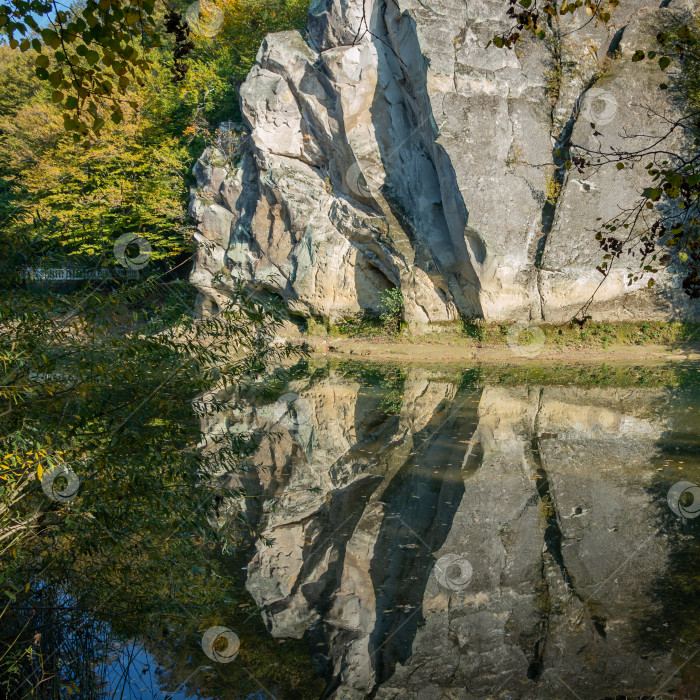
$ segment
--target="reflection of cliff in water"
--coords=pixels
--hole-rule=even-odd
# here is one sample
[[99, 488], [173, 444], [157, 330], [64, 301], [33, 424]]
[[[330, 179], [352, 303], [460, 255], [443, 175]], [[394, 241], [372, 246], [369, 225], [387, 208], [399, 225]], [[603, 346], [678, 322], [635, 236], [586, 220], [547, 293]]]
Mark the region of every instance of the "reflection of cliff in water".
[[[409, 372], [403, 386], [403, 402], [388, 413], [382, 389], [332, 371], [321, 379], [292, 382], [282, 400], [251, 410], [248, 423], [269, 428], [239, 485], [257, 497], [240, 501], [273, 544], [258, 543], [248, 569], [247, 584], [273, 637], [308, 637], [315, 666], [327, 678], [329, 697], [428, 698], [500, 695], [522, 698], [563, 697], [601, 698], [634, 692], [634, 698], [654, 691], [675, 667], [669, 652], [641, 650], [637, 620], [655, 615], [651, 584], [665, 574], [670, 547], [660, 527], [667, 514], [650, 488], [672, 390], [649, 388], [598, 388], [468, 385]], [[438, 583], [436, 561], [468, 561], [474, 573], [465, 585], [459, 583], [459, 565]], [[221, 414], [217, 419], [229, 425], [236, 420]]]

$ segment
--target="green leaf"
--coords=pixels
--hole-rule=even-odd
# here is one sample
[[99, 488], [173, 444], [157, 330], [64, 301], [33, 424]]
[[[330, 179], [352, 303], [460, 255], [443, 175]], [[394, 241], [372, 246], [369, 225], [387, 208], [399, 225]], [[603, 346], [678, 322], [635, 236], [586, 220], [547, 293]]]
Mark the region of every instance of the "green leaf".
[[671, 60], [668, 56], [664, 56], [659, 59], [659, 65], [661, 69], [661, 70], [665, 70], [670, 64]]
[[61, 43], [58, 35], [55, 31], [48, 29], [41, 29], [41, 36], [45, 44], [50, 47], [55, 49], [59, 47]]
[[79, 125], [79, 121], [67, 114], [64, 114], [63, 118], [64, 122], [64, 129], [67, 131], [73, 131], [77, 129]]
[[684, 25], [679, 29], [677, 33], [679, 38], [685, 40], [689, 39], [691, 35], [689, 26], [687, 24], [685, 25]]
[[644, 59], [645, 57], [645, 52], [641, 50], [636, 50], [632, 57], [632, 61], [634, 62], [638, 62]]

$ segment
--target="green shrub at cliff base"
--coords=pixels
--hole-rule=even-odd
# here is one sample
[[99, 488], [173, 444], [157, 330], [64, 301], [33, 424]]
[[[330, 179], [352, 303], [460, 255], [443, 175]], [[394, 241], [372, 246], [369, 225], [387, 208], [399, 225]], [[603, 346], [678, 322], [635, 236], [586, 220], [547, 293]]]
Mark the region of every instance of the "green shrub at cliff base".
[[[679, 346], [685, 343], [700, 341], [700, 324], [691, 322], [686, 323], [678, 322], [645, 321], [635, 322], [594, 322], [590, 320], [581, 325], [571, 323], [556, 325], [541, 325], [547, 347], [601, 347], [633, 345], [650, 345]], [[480, 324], [478, 340], [488, 345], [504, 346], [511, 326], [503, 322], [502, 324]]]
[[383, 291], [380, 294], [383, 310], [380, 317], [384, 330], [391, 335], [397, 335], [401, 329], [403, 319], [404, 305], [404, 299], [401, 290], [397, 287]]

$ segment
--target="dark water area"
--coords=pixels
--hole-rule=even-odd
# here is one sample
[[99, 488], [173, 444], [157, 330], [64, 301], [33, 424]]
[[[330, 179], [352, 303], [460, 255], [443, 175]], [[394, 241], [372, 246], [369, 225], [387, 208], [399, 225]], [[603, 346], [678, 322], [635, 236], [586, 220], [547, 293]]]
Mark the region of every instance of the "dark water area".
[[[586, 698], [699, 698], [700, 690], [700, 366], [562, 371], [432, 370], [347, 364], [312, 368], [263, 400], [233, 400], [205, 421], [205, 435], [256, 429], [262, 436], [244, 471], [221, 475], [222, 482], [239, 494], [223, 501], [214, 524], [237, 520], [250, 528], [239, 551], [219, 559], [219, 574], [203, 578], [199, 614], [189, 619], [175, 609], [153, 615], [125, 641], [110, 641], [95, 667], [100, 681], [95, 697], [144, 698]], [[115, 575], [129, 588], [129, 568], [116, 569]]]

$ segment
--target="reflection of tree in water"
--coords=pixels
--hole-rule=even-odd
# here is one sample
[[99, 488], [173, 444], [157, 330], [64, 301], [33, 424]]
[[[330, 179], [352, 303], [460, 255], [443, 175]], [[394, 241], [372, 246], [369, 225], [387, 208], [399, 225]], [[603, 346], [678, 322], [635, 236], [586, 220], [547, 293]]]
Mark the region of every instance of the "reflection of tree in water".
[[[158, 666], [157, 684], [164, 693], [187, 689], [191, 693], [203, 697], [244, 697], [266, 686], [279, 698], [317, 698], [323, 685], [312, 670], [305, 643], [292, 641], [282, 644], [270, 637], [244, 588], [241, 566], [244, 560], [218, 557], [203, 548], [198, 559], [189, 550], [183, 560], [172, 556], [152, 566], [132, 565], [112, 581], [103, 571], [103, 580], [71, 580], [68, 576], [63, 583], [40, 584], [19, 597], [11, 615], [4, 617], [3, 640], [13, 639], [20, 634], [20, 644], [37, 639], [34, 658], [23, 659], [21, 680], [6, 688], [8, 697], [22, 697], [44, 677], [37, 690], [39, 697], [58, 697], [71, 690], [83, 698], [97, 698], [103, 690], [105, 667], [136, 638]], [[200, 644], [203, 631], [210, 625], [223, 623], [239, 635], [242, 647], [239, 656], [231, 664], [214, 664], [205, 657]], [[119, 556], [124, 553], [100, 548], [100, 556]], [[123, 683], [125, 698], [135, 691], [128, 683]], [[63, 585], [71, 591], [71, 596], [62, 592]]]
[[[700, 527], [696, 520], [682, 523], [670, 523], [663, 530], [669, 534], [669, 565], [663, 576], [652, 583], [653, 608], [642, 611], [634, 623], [636, 643], [642, 654], [663, 651], [671, 653], [681, 669], [677, 677], [668, 679], [662, 689], [667, 692], [673, 689], [674, 697], [683, 700], [691, 700], [696, 697], [700, 683], [700, 669], [697, 655], [700, 648], [700, 618], [698, 614], [698, 602], [700, 598], [700, 576], [698, 572], [698, 562], [700, 558]], [[659, 678], [660, 685], [667, 678]], [[664, 494], [658, 493], [661, 500]]]
[[[176, 674], [189, 667], [188, 675], [207, 660], [199, 645], [203, 631], [213, 624], [241, 624], [240, 639], [259, 648], [247, 664], [256, 667], [259, 659], [269, 663], [259, 669], [259, 679], [273, 687], [314, 686], [310, 662], [304, 665], [291, 643], [284, 651], [264, 634], [240, 579], [240, 563], [219, 553], [244, 541], [248, 526], [234, 517], [215, 530], [208, 519], [228, 493], [217, 477], [223, 469], [235, 469], [251, 450], [251, 435], [227, 433], [212, 437], [216, 450], [198, 450], [202, 437], [198, 418], [216, 409], [216, 400], [206, 392], [261, 379], [267, 358], [281, 358], [267, 341], [267, 331], [253, 338], [249, 347], [255, 361], [245, 357], [224, 372], [202, 369], [228, 361], [231, 335], [241, 339], [240, 328], [231, 329], [223, 316], [196, 326], [203, 333], [211, 326], [214, 349], [204, 347], [199, 338], [170, 338], [161, 316], [149, 321], [161, 335], [156, 342], [149, 333], [125, 341], [118, 333], [108, 332], [86, 310], [82, 335], [60, 346], [60, 380], [71, 385], [64, 391], [46, 392], [41, 401], [25, 402], [3, 425], [3, 435], [26, 437], [30, 429], [63, 449], [62, 455], [80, 477], [80, 490], [67, 504], [47, 500], [38, 480], [20, 505], [39, 514], [38, 526], [0, 553], [3, 590], [10, 600], [0, 614], [1, 690], [10, 697], [23, 697], [32, 691], [40, 697], [97, 697], [101, 663], [118, 642], [138, 638], [159, 658], [177, 657]], [[234, 687], [259, 689], [241, 665], [226, 671]], [[254, 300], [242, 300], [238, 309], [239, 323], [251, 313], [267, 317]], [[180, 306], [189, 312], [191, 300], [185, 297]], [[195, 673], [187, 682], [194, 687], [200, 678]], [[178, 315], [174, 303], [167, 306], [168, 314]]]
[[[634, 625], [636, 641], [641, 653], [646, 654], [661, 650], [673, 653], [680, 665], [685, 664], [678, 675], [682, 683], [667, 683], [663, 690], [673, 687], [674, 696], [682, 699], [695, 697], [700, 684], [700, 678], [696, 654], [700, 651], [700, 618], [698, 614], [698, 602], [700, 598], [700, 573], [697, 565], [700, 560], [700, 518], [679, 518], [667, 504], [667, 496], [672, 485], [681, 480], [700, 483], [700, 446], [697, 433], [697, 413], [700, 394], [697, 389], [697, 367], [679, 367], [681, 388], [675, 391], [670, 409], [673, 434], [658, 441], [662, 454], [655, 465], [660, 474], [649, 491], [653, 499], [659, 504], [658, 525], [668, 545], [668, 565], [665, 571], [651, 583], [653, 606], [641, 612]], [[683, 462], [683, 471], [678, 469], [679, 462]], [[693, 409], [688, 414], [687, 405]]]

